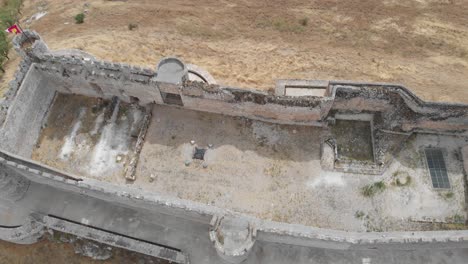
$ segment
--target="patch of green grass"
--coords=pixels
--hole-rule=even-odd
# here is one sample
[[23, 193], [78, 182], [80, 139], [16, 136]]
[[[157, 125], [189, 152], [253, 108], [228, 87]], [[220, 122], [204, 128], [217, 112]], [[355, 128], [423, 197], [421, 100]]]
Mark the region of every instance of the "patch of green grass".
[[307, 18], [301, 18], [299, 21], [300, 25], [304, 26], [304, 27], [308, 25], [309, 19]]
[[16, 23], [18, 19], [18, 15], [22, 2], [21, 0], [7, 0], [2, 2], [3, 3], [0, 9], [0, 24], [2, 27], [0, 34], [0, 72], [1, 70], [0, 76], [4, 72], [3, 65], [8, 59], [8, 54], [11, 46], [8, 38], [6, 33], [4, 29], [9, 27]]
[[360, 121], [337, 119], [335, 123], [331, 128], [332, 133], [336, 140], [338, 155], [341, 159], [348, 161], [368, 162], [372, 162], [374, 158], [373, 154], [372, 141], [371, 125], [369, 121]]
[[131, 31], [137, 28], [139, 26], [137, 24], [131, 23], [129, 24], [128, 25], [128, 29]]
[[76, 24], [80, 24], [84, 23], [85, 15], [84, 13], [80, 13], [78, 14], [74, 17], [75, 21]]
[[299, 20], [280, 18], [260, 18], [257, 22], [257, 27], [264, 28], [272, 28], [280, 32], [289, 33], [300, 33], [304, 32], [305, 28], [308, 24], [308, 20], [307, 18], [303, 18]]
[[181, 24], [176, 26], [177, 31], [182, 34], [185, 35], [198, 38], [215, 39], [224, 39], [229, 38], [229, 34], [227, 34], [225, 29], [221, 28], [217, 28], [210, 26], [208, 26], [194, 22], [195, 23], [187, 23]]
[[443, 223], [439, 228], [439, 229], [444, 230], [466, 230], [466, 225], [463, 223]]
[[378, 193], [383, 192], [386, 188], [386, 186], [384, 182], [383, 181], [379, 181], [365, 186], [361, 189], [361, 193], [363, 196], [370, 197], [371, 197]]
[[52, 237], [50, 238], [53, 242], [60, 243], [61, 241], [61, 234], [58, 232], [54, 231]]
[[119, 111], [119, 115], [117, 116], [127, 116], [129, 112], [129, 107], [125, 105], [121, 105]]
[[365, 215], [365, 213], [363, 211], [359, 210], [355, 212], [355, 217], [359, 219], [362, 219]]
[[454, 193], [450, 191], [451, 192], [447, 192], [443, 194], [442, 194], [444, 198], [449, 199], [453, 198], [454, 197]]
[[452, 217], [453, 222], [456, 223], [460, 224], [465, 222], [465, 218], [462, 215], [456, 214]]

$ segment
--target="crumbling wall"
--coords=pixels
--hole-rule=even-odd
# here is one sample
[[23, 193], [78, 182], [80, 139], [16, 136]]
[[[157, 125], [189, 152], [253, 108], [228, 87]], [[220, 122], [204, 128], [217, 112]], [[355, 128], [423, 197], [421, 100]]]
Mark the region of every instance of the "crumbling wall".
[[[25, 49], [23, 43], [28, 43], [22, 36], [15, 40], [15, 47], [25, 59], [34, 61], [35, 68], [57, 84], [55, 88], [58, 92], [79, 94], [95, 97], [111, 98], [117, 96], [127, 102], [137, 99], [143, 105], [151, 103], [164, 104], [162, 93], [169, 93], [180, 97], [182, 106], [189, 109], [244, 117], [285, 124], [322, 125], [332, 110], [347, 113], [358, 112], [381, 112], [385, 129], [406, 132], [421, 130], [463, 132], [468, 130], [467, 106], [454, 104], [424, 102], [401, 85], [331, 81], [299, 80], [282, 80], [278, 82], [275, 95], [256, 90], [240, 89], [215, 85], [212, 79], [199, 82], [186, 80], [175, 84], [162, 82], [156, 70], [97, 60], [92, 56], [75, 53], [60, 55], [50, 52], [39, 36], [33, 32], [31, 36], [35, 41], [30, 49]], [[326, 91], [324, 96], [286, 96], [284, 91], [289, 84], [298, 86], [317, 87], [322, 88]], [[192, 72], [197, 68], [191, 66]], [[208, 75], [201, 72], [200, 76]]]
[[230, 115], [242, 116], [250, 118], [290, 124], [301, 124], [311, 125], [322, 118], [321, 107], [323, 103], [322, 99], [311, 97], [297, 98], [279, 97], [256, 91], [243, 90], [228, 88], [196, 82], [186, 82], [180, 86], [169, 85], [155, 81], [156, 73], [152, 70], [120, 64], [96, 61], [70, 57], [62, 57], [46, 54], [38, 57], [43, 61], [34, 66], [46, 76], [58, 83], [56, 90], [62, 93], [82, 94], [87, 96], [109, 98], [116, 96], [127, 102], [136, 97], [142, 105], [154, 102], [160, 104], [164, 103], [160, 92], [179, 94], [182, 98], [183, 107], [194, 110], [205, 111]]
[[[281, 80], [277, 83], [275, 95], [254, 90], [217, 86], [207, 73], [200, 72], [201, 79], [206, 78], [211, 79], [200, 82], [186, 80], [180, 83], [172, 84], [161, 82], [156, 70], [97, 60], [92, 56], [79, 53], [52, 53], [37, 33], [28, 31], [14, 39], [14, 47], [24, 59], [23, 71], [31, 62], [35, 62], [35, 68], [57, 84], [55, 88], [58, 92], [79, 94], [95, 97], [111, 98], [117, 96], [127, 102], [137, 99], [143, 105], [150, 103], [165, 104], [161, 93], [171, 93], [181, 97], [183, 107], [195, 110], [240, 116], [273, 122], [290, 124], [319, 125], [329, 116], [330, 111], [347, 113], [360, 112], [381, 112], [385, 129], [403, 132], [422, 130], [460, 132], [466, 132], [468, 128], [468, 107], [464, 105], [424, 102], [403, 86], [391, 84], [309, 80]], [[324, 96], [284, 96], [287, 85], [324, 88], [326, 92]], [[15, 86], [11, 87], [10, 94], [15, 95]], [[191, 65], [192, 74], [198, 68]], [[5, 102], [3, 108], [9, 107]], [[18, 81], [22, 79], [20, 74]]]
[[116, 96], [129, 103], [132, 97], [138, 98], [142, 105], [154, 102], [163, 103], [155, 82], [149, 82], [155, 72], [149, 69], [114, 63], [95, 61], [88, 58], [81, 58], [62, 56], [57, 56], [49, 54], [40, 55], [41, 63], [37, 64], [36, 68], [49, 78], [55, 80], [58, 84], [56, 88], [58, 92], [78, 94], [94, 97], [100, 97], [109, 99]]
[[196, 98], [198, 97], [183, 96], [182, 99], [186, 108], [194, 110], [237, 116], [241, 116], [253, 119], [278, 123], [291, 124], [316, 125], [321, 118], [319, 109], [300, 107], [288, 107], [275, 104], [261, 105], [251, 102], [228, 102], [219, 100]]
[[40, 223], [35, 220], [34, 217], [28, 217], [21, 225], [17, 226], [0, 226], [0, 239], [6, 241], [19, 244], [33, 244], [39, 241], [40, 238], [43, 234], [44, 230], [44, 226]]
[[466, 133], [468, 130], [468, 106], [460, 104], [425, 102], [420, 99], [403, 86], [387, 84], [357, 83], [349, 83], [331, 82], [335, 95], [335, 99], [333, 105], [333, 110], [344, 112], [379, 112], [382, 116], [382, 122], [378, 128], [400, 132], [424, 131], [427, 132], [451, 132]]

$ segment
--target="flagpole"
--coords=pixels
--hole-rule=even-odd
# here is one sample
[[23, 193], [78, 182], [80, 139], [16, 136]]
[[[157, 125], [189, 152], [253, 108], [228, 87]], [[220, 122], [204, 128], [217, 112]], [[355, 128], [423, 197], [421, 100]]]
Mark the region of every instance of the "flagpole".
[[28, 41], [32, 41], [31, 40], [27, 35], [28, 34], [24, 34], [24, 31], [20, 25], [19, 20], [16, 24], [21, 31], [22, 35], [23, 33], [24, 35]]

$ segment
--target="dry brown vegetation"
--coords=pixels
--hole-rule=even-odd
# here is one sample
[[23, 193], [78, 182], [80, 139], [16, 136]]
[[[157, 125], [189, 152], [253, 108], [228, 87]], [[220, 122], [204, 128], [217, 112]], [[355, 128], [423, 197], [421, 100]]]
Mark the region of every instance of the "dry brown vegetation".
[[[219, 82], [236, 86], [266, 89], [273, 87], [275, 79], [284, 78], [334, 79], [394, 82], [402, 83], [427, 100], [468, 102], [468, 0], [354, 0], [350, 1], [320, 0], [311, 1], [287, 0], [262, 0], [226, 1], [210, 0], [188, 1], [183, 0], [165, 1], [140, 0], [136, 1], [107, 1], [101, 0], [85, 1], [59, 0], [39, 1], [26, 0], [23, 9], [23, 20], [40, 11], [48, 11], [47, 15], [39, 20], [23, 25], [39, 32], [52, 49], [77, 48], [90, 52], [103, 59], [153, 67], [161, 57], [175, 55], [188, 62], [197, 64], [209, 70]], [[74, 24], [74, 16], [82, 12], [86, 13], [85, 23]], [[129, 31], [129, 24], [138, 25]]]
[[86, 256], [75, 254], [75, 250], [73, 244], [56, 241], [51, 241], [46, 239], [32, 245], [21, 245], [0, 241], [0, 264], [39, 264], [37, 263], [61, 264], [65, 263], [70, 264], [90, 264], [137, 263], [166, 264], [169, 262], [162, 260], [158, 260], [148, 257], [142, 257], [137, 253], [127, 251], [117, 248], [112, 249], [113, 255], [109, 260], [94, 260]]

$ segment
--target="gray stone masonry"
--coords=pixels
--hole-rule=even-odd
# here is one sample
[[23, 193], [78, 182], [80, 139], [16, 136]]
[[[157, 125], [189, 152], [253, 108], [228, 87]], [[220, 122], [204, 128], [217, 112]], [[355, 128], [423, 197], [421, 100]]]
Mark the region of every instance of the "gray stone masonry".
[[[384, 142], [392, 135], [410, 135], [418, 132], [447, 134], [468, 137], [468, 105], [426, 102], [420, 99], [402, 85], [340, 81], [280, 80], [274, 93], [218, 85], [209, 73], [193, 65], [188, 66], [174, 58], [162, 59], [157, 70], [98, 60], [91, 55], [73, 51], [51, 52], [36, 32], [26, 31], [13, 40], [14, 47], [23, 59], [0, 109], [0, 206], [14, 201], [18, 210], [31, 217], [16, 225], [3, 226], [0, 222], [0, 239], [18, 243], [35, 243], [47, 227], [87, 238], [103, 243], [167, 259], [179, 263], [257, 263], [278, 257], [270, 263], [281, 263], [281, 259], [301, 259], [300, 263], [307, 263], [311, 251], [319, 249], [353, 252], [359, 254], [373, 250], [416, 250], [468, 248], [468, 230], [412, 232], [371, 232], [367, 233], [349, 232], [269, 221], [209, 205], [162, 195], [122, 185], [117, 185], [70, 174], [31, 160], [31, 154], [56, 93], [76, 94], [110, 99], [115, 96], [126, 102], [137, 102], [144, 107], [153, 104], [167, 104], [194, 110], [237, 116], [281, 124], [290, 124], [322, 127], [325, 133], [321, 141], [333, 142], [333, 134], [326, 132], [336, 119], [359, 114], [371, 118], [375, 158], [372, 164], [363, 166], [358, 169], [380, 173], [389, 161], [385, 155], [393, 151]], [[285, 90], [288, 86], [325, 89], [323, 96], [285, 96]], [[333, 157], [322, 162], [331, 170], [336, 169], [333, 147], [331, 143], [325, 151]], [[468, 153], [466, 145], [462, 151], [466, 170]], [[285, 254], [267, 250], [278, 246]], [[167, 69], [166, 61], [176, 63]], [[90, 205], [94, 211], [83, 211]], [[145, 140], [142, 133], [140, 145]]]

